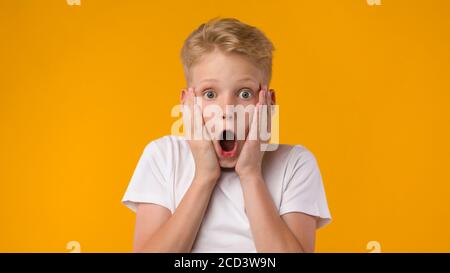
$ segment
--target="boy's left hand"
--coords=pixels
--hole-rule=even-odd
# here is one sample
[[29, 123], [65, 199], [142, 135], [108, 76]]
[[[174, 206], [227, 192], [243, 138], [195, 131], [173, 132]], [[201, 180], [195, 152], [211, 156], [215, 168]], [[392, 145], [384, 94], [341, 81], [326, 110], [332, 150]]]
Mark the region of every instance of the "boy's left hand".
[[[271, 115], [270, 111], [272, 103], [272, 96], [270, 92], [268, 92], [266, 87], [263, 87], [259, 93], [259, 100], [255, 107], [252, 119], [250, 123], [248, 135], [241, 151], [235, 167], [236, 172], [242, 180], [251, 177], [262, 177], [262, 172], [261, 167], [264, 154], [264, 149], [262, 149], [261, 144], [267, 144], [269, 140], [261, 142], [260, 137], [261, 126], [260, 121], [260, 115], [267, 114], [267, 123], [268, 127], [267, 130], [270, 134], [270, 127]], [[262, 111], [265, 104], [267, 111]]]

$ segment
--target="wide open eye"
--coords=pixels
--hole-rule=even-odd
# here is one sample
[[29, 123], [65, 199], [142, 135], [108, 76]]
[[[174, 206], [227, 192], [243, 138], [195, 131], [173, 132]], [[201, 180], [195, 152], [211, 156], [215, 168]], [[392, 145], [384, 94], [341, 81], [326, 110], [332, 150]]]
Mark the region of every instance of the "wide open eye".
[[211, 89], [207, 89], [209, 90], [205, 90], [203, 93], [203, 97], [208, 100], [211, 100], [216, 98], [217, 96], [216, 92], [215, 92]]
[[241, 89], [238, 94], [241, 99], [247, 100], [251, 98], [252, 98], [253, 95], [251, 90], [247, 88], [243, 89]]

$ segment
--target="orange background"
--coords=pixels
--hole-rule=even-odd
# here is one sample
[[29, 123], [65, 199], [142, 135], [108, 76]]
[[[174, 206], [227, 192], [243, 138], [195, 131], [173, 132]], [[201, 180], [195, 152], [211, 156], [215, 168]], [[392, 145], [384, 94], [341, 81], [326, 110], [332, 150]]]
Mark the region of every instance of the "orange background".
[[276, 47], [272, 87], [276, 89], [280, 112], [280, 142], [304, 144], [316, 155], [322, 172], [333, 222], [318, 232], [317, 252], [368, 252], [366, 246], [369, 241], [378, 241], [383, 252], [450, 252], [450, 175], [449, 170], [450, 140], [450, 0], [382, 0], [381, 5], [369, 6], [366, 0], [336, 1], [131, 1], [81, 0], [81, 6], [69, 6], [65, 0], [0, 0], [0, 252], [68, 252], [66, 242], [79, 241], [82, 252], [126, 252], [132, 250], [134, 214], [120, 202], [143, 148], [151, 140], [170, 133], [170, 128], [175, 119], [169, 115], [184, 85], [179, 53], [183, 40], [196, 27], [214, 16], [234, 17], [260, 28], [271, 38]]

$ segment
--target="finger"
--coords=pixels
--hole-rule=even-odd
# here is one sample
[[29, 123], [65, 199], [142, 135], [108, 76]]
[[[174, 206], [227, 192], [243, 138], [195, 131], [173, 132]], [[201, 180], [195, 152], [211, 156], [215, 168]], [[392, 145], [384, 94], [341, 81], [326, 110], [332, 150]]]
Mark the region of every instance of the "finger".
[[203, 109], [201, 105], [200, 104], [196, 104], [196, 107], [199, 114], [200, 119], [199, 122], [201, 123], [201, 127], [198, 127], [197, 130], [202, 133], [201, 134], [203, 140], [207, 140], [209, 141], [213, 140], [210, 133], [208, 129], [205, 125], [205, 118], [203, 115]]
[[250, 123], [250, 129], [251, 135], [249, 132], [250, 139], [253, 140], [259, 140], [259, 135], [258, 137], [260, 119], [261, 115], [262, 105], [265, 105], [266, 101], [267, 91], [267, 86], [263, 85], [265, 86], [262, 86], [260, 91], [258, 95], [258, 102], [255, 106], [255, 111], [253, 114], [252, 119]]
[[195, 125], [194, 118], [195, 117], [194, 112], [194, 102], [195, 98], [191, 87], [186, 90], [183, 108], [183, 118], [185, 133], [185, 137], [190, 140], [193, 139], [194, 133], [194, 129], [196, 129], [192, 126]]
[[193, 119], [194, 125], [194, 139], [199, 140], [211, 140], [210, 134], [209, 133], [205, 126], [205, 121], [203, 115], [203, 110], [201, 102], [201, 98], [196, 96], [194, 88], [190, 88], [190, 95], [192, 99], [192, 107], [194, 115]]
[[266, 88], [267, 87], [263, 86], [260, 91], [259, 94], [258, 103], [262, 105], [265, 104], [266, 98]]
[[272, 105], [271, 96], [271, 92], [268, 91], [267, 86], [264, 86], [263, 95], [261, 99], [262, 104], [258, 107], [260, 108], [258, 112], [259, 116], [258, 117], [258, 140], [261, 145], [261, 151], [265, 151], [270, 140], [271, 130], [271, 103]]
[[196, 101], [195, 105], [194, 105], [199, 118], [198, 123], [199, 126], [196, 127], [196, 130], [198, 130], [198, 132], [201, 132], [202, 139], [205, 140], [209, 140], [209, 141], [213, 140], [213, 139], [210, 132], [206, 126], [205, 118], [204, 114], [205, 115], [201, 101], [201, 97], [196, 97]]
[[268, 93], [268, 98], [269, 102], [268, 105], [268, 132], [271, 132], [271, 125], [273, 112], [274, 102], [273, 97], [274, 99], [274, 89], [270, 89], [270, 91]]
[[[261, 137], [265, 138], [263, 140], [266, 140], [267, 138], [266, 132], [270, 132], [270, 119], [268, 114], [269, 112], [270, 99], [269, 98], [269, 93], [267, 90], [267, 86], [264, 86], [262, 91], [261, 100], [260, 98], [261, 103], [259, 112], [258, 121], [259, 131], [259, 140], [262, 140], [260, 139]], [[261, 135], [261, 133], [264, 133], [264, 136]]]
[[258, 138], [258, 120], [260, 108], [260, 103], [258, 102], [255, 106], [251, 119], [250, 124], [249, 133], [247, 139], [248, 140], [257, 140]]
[[193, 103], [193, 99], [192, 92], [189, 90], [192, 88], [187, 88], [189, 89], [183, 89], [182, 91], [182, 95], [180, 95], [184, 98], [182, 99], [183, 105], [185, 105], [189, 107], [192, 107]]
[[195, 95], [193, 91], [193, 89], [194, 88], [190, 87], [188, 89], [188, 104], [192, 107], [194, 105], [195, 101]]
[[200, 103], [199, 99], [195, 96], [194, 88], [190, 88], [189, 90], [191, 98], [192, 98], [192, 104], [193, 118], [192, 116], [194, 131], [193, 129], [194, 139], [197, 140], [202, 140], [204, 137], [203, 133], [204, 123], [201, 106]]

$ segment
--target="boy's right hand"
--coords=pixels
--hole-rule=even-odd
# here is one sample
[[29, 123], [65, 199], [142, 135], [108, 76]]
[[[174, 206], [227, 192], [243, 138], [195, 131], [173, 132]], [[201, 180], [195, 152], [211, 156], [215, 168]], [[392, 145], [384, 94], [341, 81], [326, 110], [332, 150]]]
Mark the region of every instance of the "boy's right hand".
[[[221, 173], [220, 167], [216, 153], [210, 136], [204, 125], [204, 121], [201, 108], [195, 101], [195, 94], [193, 88], [188, 88], [188, 90], [182, 90], [182, 102], [185, 107], [184, 110], [190, 111], [190, 114], [183, 112], [183, 117], [185, 137], [189, 144], [195, 163], [195, 172], [194, 181], [201, 181], [205, 183], [210, 183], [215, 184], [219, 178]], [[195, 133], [199, 132], [200, 139], [196, 138]], [[188, 126], [185, 125], [189, 123], [191, 130], [187, 130]]]

